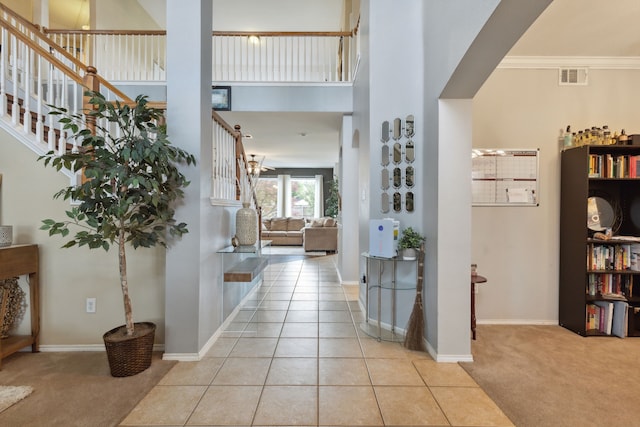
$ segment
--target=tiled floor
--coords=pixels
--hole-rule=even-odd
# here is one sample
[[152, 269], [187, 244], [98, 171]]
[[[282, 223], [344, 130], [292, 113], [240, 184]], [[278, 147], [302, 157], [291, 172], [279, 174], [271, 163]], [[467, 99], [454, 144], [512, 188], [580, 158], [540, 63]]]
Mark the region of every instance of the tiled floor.
[[204, 359], [198, 362], [179, 362], [123, 421], [122, 426], [380, 426], [513, 426], [511, 422], [465, 371], [458, 364], [436, 364], [427, 353], [411, 352], [396, 343], [378, 342], [360, 331], [358, 325], [364, 319], [357, 302], [357, 286], [340, 286], [334, 265], [334, 255], [271, 263], [265, 272], [264, 282], [244, 306]]

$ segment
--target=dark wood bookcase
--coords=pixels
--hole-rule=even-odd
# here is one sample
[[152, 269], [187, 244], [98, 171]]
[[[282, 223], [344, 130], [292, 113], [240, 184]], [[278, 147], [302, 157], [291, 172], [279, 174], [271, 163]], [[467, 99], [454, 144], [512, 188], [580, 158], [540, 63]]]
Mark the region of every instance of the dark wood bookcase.
[[[588, 198], [600, 197], [608, 201], [613, 208], [615, 221], [613, 228], [613, 236], [640, 236], [640, 170], [635, 173], [629, 173], [630, 163], [640, 158], [640, 146], [599, 146], [576, 147], [562, 151], [561, 160], [560, 262], [559, 287], [559, 325], [583, 336], [600, 336], [609, 334], [598, 329], [588, 328], [587, 307], [598, 301], [613, 301], [623, 299], [628, 302], [629, 306], [625, 322], [628, 336], [640, 336], [640, 273], [629, 267], [630, 262], [623, 253], [639, 242], [632, 240], [606, 240], [594, 239], [595, 230], [588, 226]], [[626, 262], [621, 265], [608, 261], [596, 266], [593, 260], [595, 252], [600, 251], [619, 255]], [[604, 290], [602, 282], [615, 282], [619, 296], [610, 296]], [[617, 158], [619, 164], [611, 169]], [[633, 256], [627, 252], [627, 257]]]

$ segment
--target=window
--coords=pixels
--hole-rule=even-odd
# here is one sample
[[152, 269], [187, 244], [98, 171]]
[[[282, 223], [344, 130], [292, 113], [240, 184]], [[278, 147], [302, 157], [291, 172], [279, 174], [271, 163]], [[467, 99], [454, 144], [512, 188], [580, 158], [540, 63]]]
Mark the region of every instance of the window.
[[278, 177], [260, 177], [256, 186], [256, 194], [258, 203], [262, 208], [262, 218], [273, 218], [277, 216], [278, 184]]
[[293, 216], [310, 218], [323, 216], [324, 207], [323, 203], [322, 174], [314, 177], [292, 177], [288, 175], [279, 175], [276, 177], [260, 177], [256, 189], [257, 200], [262, 209], [262, 217], [267, 218]]
[[291, 191], [289, 197], [291, 209], [291, 216], [296, 217], [313, 217], [315, 210], [315, 179], [311, 178], [291, 178]]

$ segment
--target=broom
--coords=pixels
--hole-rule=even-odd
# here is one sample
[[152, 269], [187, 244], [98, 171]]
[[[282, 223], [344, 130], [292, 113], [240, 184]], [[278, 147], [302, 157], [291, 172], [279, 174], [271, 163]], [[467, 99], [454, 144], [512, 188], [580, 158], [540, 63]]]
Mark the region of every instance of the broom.
[[417, 284], [416, 289], [416, 296], [412, 312], [409, 319], [404, 340], [404, 347], [411, 350], [422, 351], [426, 351], [424, 344], [424, 314], [422, 293], [423, 289], [423, 280], [424, 258], [424, 244], [422, 244], [418, 252]]

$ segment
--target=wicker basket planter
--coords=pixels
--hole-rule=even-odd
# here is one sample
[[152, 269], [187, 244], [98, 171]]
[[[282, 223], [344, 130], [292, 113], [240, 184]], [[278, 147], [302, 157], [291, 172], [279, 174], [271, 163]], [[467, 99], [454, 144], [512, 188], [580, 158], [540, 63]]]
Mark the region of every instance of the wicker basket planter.
[[151, 364], [156, 325], [150, 322], [140, 322], [134, 324], [135, 328], [135, 334], [130, 337], [126, 335], [126, 326], [122, 325], [107, 332], [102, 336], [105, 344], [112, 377], [122, 377], [135, 375], [147, 369]]

